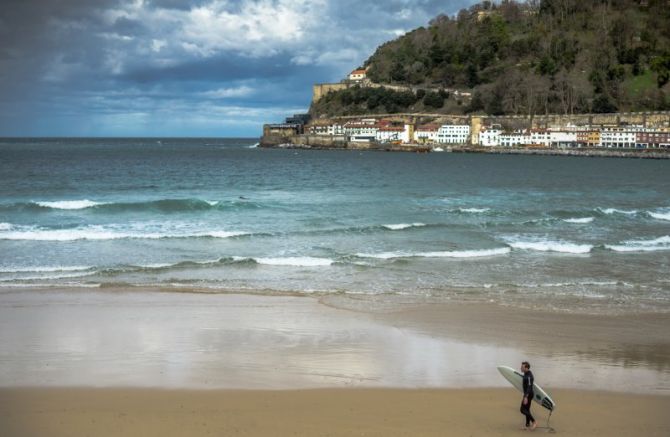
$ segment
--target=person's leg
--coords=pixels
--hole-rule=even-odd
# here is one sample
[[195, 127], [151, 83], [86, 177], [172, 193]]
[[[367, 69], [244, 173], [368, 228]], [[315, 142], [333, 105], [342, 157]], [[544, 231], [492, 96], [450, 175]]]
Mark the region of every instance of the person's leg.
[[525, 426], [528, 427], [530, 426], [530, 422], [529, 415], [530, 417], [530, 412], [528, 408], [528, 405], [524, 405], [523, 400], [520, 407], [520, 411], [525, 417], [526, 423], [525, 421]]
[[528, 399], [528, 404], [526, 405], [527, 409], [527, 414], [526, 423], [527, 421], [526, 427], [530, 426], [532, 431], [533, 430], [535, 429], [537, 425], [535, 420], [530, 411], [532, 401], [532, 397]]

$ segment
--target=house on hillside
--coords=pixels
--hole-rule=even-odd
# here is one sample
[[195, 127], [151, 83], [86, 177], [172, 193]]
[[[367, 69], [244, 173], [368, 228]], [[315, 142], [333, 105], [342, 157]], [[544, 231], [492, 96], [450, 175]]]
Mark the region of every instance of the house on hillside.
[[363, 81], [367, 76], [366, 74], [367, 70], [365, 69], [356, 69], [351, 72], [348, 76], [348, 80], [352, 81], [357, 82]]

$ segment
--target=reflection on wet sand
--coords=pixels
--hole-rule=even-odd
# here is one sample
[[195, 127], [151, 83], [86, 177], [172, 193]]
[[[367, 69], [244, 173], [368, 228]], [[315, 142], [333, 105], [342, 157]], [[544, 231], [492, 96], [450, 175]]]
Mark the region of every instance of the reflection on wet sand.
[[[398, 387], [485, 387], [506, 386], [494, 367], [499, 364], [514, 365], [522, 359], [534, 361], [545, 387], [572, 387], [598, 389], [670, 393], [670, 375], [666, 362], [653, 365], [631, 353], [609, 358], [601, 351], [576, 348], [572, 353], [528, 348], [491, 338], [487, 341], [476, 341], [453, 330], [451, 337], [441, 328], [428, 329], [430, 323], [421, 327], [413, 322], [417, 314], [396, 313], [392, 323], [375, 315], [331, 308], [311, 298], [287, 296], [211, 295], [104, 291], [100, 292], [24, 291], [0, 294], [0, 386], [107, 386], [219, 388]], [[425, 310], [425, 320], [429, 322], [435, 314]], [[469, 326], [476, 329], [475, 317]]]

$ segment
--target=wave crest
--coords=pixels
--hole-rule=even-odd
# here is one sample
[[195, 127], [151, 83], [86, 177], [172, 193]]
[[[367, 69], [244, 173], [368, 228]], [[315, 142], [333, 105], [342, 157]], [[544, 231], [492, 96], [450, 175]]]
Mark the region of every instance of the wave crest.
[[556, 240], [530, 240], [526, 241], [522, 240], [508, 240], [507, 242], [511, 247], [515, 249], [535, 251], [546, 252], [569, 253], [574, 254], [585, 254], [591, 252], [594, 246], [587, 244], [579, 244]]
[[476, 250], [444, 251], [424, 252], [393, 252], [371, 253], [357, 253], [356, 256], [360, 258], [364, 258], [385, 259], [383, 260], [402, 258], [472, 258], [496, 256], [504, 255], [510, 253], [510, 248], [505, 247], [503, 248], [486, 249]]
[[382, 227], [391, 230], [402, 230], [410, 228], [418, 227], [422, 227], [427, 226], [423, 223], [412, 223], [410, 224], [402, 223], [400, 224], [388, 224], [382, 225]]
[[616, 245], [605, 245], [604, 248], [617, 252], [646, 252], [670, 250], [670, 236], [665, 236], [654, 239], [648, 240], [628, 240]]

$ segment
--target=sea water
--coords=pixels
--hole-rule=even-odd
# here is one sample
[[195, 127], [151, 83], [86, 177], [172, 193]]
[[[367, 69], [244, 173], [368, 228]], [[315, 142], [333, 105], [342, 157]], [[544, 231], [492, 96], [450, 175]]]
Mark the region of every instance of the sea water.
[[0, 291], [25, 287], [113, 287], [210, 292], [329, 294], [394, 297], [409, 301], [444, 300], [486, 301], [567, 311], [617, 312], [624, 311], [670, 311], [670, 161], [536, 156], [508, 156], [440, 153], [426, 154], [337, 151], [272, 150], [253, 147], [256, 139], [59, 139], [0, 139]]

